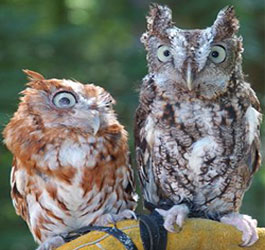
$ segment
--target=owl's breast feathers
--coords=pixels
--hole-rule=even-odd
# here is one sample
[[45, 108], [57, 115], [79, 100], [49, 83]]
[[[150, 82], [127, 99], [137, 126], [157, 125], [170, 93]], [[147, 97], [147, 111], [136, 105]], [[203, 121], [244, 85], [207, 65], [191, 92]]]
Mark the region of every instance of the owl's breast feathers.
[[[211, 211], [237, 211], [240, 205], [242, 197], [249, 185], [252, 176], [260, 164], [259, 141], [259, 127], [262, 115], [258, 112], [259, 104], [254, 93], [246, 83], [241, 84], [237, 88], [214, 100], [208, 100], [187, 92], [173, 90], [162, 90], [152, 78], [143, 82], [140, 99], [140, 104], [137, 111], [136, 120], [136, 148], [140, 179], [144, 190], [144, 198], [153, 203], [162, 199], [169, 198], [175, 203], [180, 203], [188, 199], [193, 205], [194, 209], [207, 210], [208, 216], [211, 217]], [[154, 188], [150, 179], [154, 179], [158, 188]]]
[[62, 129], [38, 127], [26, 119], [22, 121], [17, 117], [12, 119], [4, 131], [5, 143], [14, 155], [14, 160], [11, 177], [12, 197], [16, 212], [26, 220], [37, 242], [42, 242], [51, 235], [67, 232], [90, 224], [97, 223], [102, 215], [110, 213], [116, 214], [125, 209], [135, 209], [136, 203], [134, 189], [134, 179], [132, 170], [129, 164], [127, 142], [127, 134], [121, 125], [115, 124], [100, 130], [96, 136], [86, 134], [68, 129]]

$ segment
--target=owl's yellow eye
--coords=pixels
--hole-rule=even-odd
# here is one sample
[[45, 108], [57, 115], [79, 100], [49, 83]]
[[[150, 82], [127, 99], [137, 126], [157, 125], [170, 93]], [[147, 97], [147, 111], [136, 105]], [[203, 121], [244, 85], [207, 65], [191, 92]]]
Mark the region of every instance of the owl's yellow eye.
[[172, 56], [170, 47], [166, 46], [167, 45], [163, 45], [159, 47], [157, 51], [157, 55], [158, 59], [162, 62], [166, 62], [170, 60]]
[[211, 50], [209, 57], [211, 61], [217, 64], [222, 63], [226, 58], [226, 51], [224, 47], [220, 45], [216, 45], [212, 47]]
[[76, 98], [75, 97], [72, 93], [63, 91], [56, 93], [52, 100], [54, 105], [59, 108], [70, 108], [74, 106], [77, 102]]

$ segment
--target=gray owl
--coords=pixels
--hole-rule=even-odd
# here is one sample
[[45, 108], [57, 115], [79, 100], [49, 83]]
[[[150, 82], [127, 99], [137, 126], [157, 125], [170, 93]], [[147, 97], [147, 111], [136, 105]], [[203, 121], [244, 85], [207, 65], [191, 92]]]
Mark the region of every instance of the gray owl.
[[171, 10], [167, 7], [154, 4], [150, 9], [150, 13], [147, 19], [147, 32], [143, 34], [141, 40], [146, 47], [149, 73], [143, 80], [140, 93], [140, 103], [136, 114], [135, 133], [136, 155], [139, 175], [145, 201], [155, 206], [157, 211], [164, 217], [164, 227], [169, 231], [174, 231], [174, 225], [182, 226], [184, 220], [187, 216], [208, 218], [232, 225], [242, 232], [242, 246], [249, 246], [257, 242], [258, 236], [256, 231], [257, 221], [249, 216], [240, 214], [239, 211], [244, 194], [251, 182], [253, 176], [260, 166], [260, 149], [259, 128], [261, 121], [260, 104], [254, 92], [245, 80], [242, 70], [242, 38], [236, 35], [239, 28], [239, 22], [235, 16], [233, 7], [227, 7], [220, 11], [213, 25], [205, 29], [185, 30], [175, 27], [172, 21]]

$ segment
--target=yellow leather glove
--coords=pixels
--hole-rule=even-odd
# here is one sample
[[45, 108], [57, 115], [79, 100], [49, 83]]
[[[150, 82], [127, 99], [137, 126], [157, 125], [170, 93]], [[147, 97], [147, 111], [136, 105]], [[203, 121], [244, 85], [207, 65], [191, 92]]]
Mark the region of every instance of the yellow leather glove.
[[[265, 228], [258, 228], [259, 240], [253, 246], [245, 248], [240, 247], [241, 239], [242, 236], [240, 232], [232, 226], [226, 225], [215, 221], [204, 219], [199, 219], [187, 219], [184, 224], [183, 229], [178, 233], [168, 233], [167, 250], [245, 250], [265, 250]], [[58, 248], [57, 250], [98, 250], [102, 249], [111, 250], [115, 250], [124, 249], [124, 246], [114, 237], [102, 232], [93, 231], [76, 239]], [[143, 247], [140, 235], [139, 222], [134, 220], [125, 220], [117, 223], [117, 227], [128, 235], [133, 241], [139, 250], [143, 250]]]

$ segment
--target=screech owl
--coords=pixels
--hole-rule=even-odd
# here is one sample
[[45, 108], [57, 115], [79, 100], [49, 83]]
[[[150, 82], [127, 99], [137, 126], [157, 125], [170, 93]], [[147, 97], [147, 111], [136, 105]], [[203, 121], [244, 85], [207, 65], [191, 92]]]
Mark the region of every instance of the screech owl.
[[242, 38], [236, 35], [239, 28], [239, 22], [235, 15], [233, 7], [227, 7], [220, 11], [213, 25], [205, 29], [186, 30], [178, 28], [172, 22], [171, 10], [167, 7], [154, 4], [150, 9], [150, 13], [147, 19], [147, 32], [143, 34], [141, 40], [147, 50], [148, 74], [143, 80], [140, 92], [140, 103], [136, 112], [135, 133], [136, 157], [140, 181], [142, 187], [144, 199], [157, 207], [157, 211], [164, 217], [164, 226], [169, 231], [174, 231], [174, 223], [181, 227], [186, 216], [202, 217], [220, 221], [224, 223], [233, 225], [243, 233], [242, 240], [242, 246], [248, 246], [254, 244], [258, 238], [256, 230], [257, 221], [246, 215], [240, 215], [239, 211], [244, 193], [248, 188], [254, 173], [258, 170], [260, 163], [260, 151], [259, 127], [261, 121], [260, 104], [254, 92], [244, 78], [242, 70]]
[[114, 100], [109, 93], [102, 88], [91, 84], [82, 84], [77, 81], [52, 79], [47, 80], [41, 75], [33, 71], [25, 70], [30, 79], [28, 86], [22, 93], [23, 95], [17, 111], [3, 132], [5, 143], [14, 156], [11, 178], [11, 195], [16, 212], [25, 220], [36, 242], [42, 245], [37, 249], [52, 249], [64, 243], [63, 239], [60, 235], [88, 225], [104, 225], [111, 222], [115, 222], [123, 219], [135, 217], [134, 212], [137, 196], [135, 192], [134, 178], [128, 157], [127, 133], [124, 128], [118, 121], [112, 107]]

